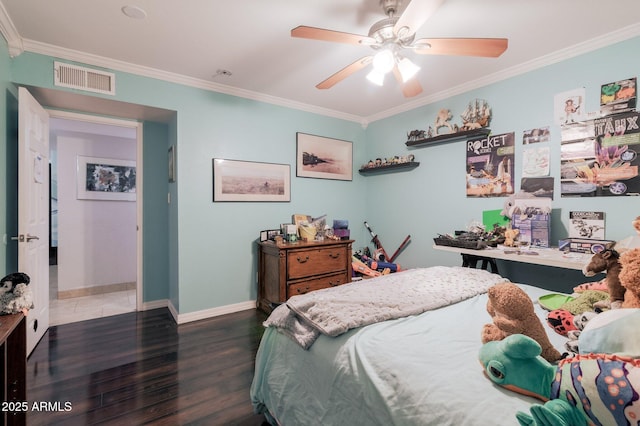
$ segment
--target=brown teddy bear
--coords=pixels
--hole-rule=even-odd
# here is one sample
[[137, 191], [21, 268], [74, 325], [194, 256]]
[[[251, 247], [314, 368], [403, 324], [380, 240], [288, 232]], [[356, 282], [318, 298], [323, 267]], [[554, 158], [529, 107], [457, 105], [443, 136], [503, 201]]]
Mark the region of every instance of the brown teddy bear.
[[622, 304], [622, 308], [640, 308], [640, 248], [634, 248], [626, 251], [620, 255], [620, 259], [621, 269], [618, 277], [622, 286], [626, 289], [624, 296], [624, 300]]
[[527, 294], [519, 287], [512, 283], [508, 282], [494, 285], [488, 289], [488, 297], [487, 310], [493, 319], [493, 323], [484, 325], [482, 332], [482, 343], [500, 340], [512, 334], [524, 334], [537, 341], [542, 348], [542, 357], [550, 362], [555, 362], [563, 357], [551, 344], [540, 320], [535, 313], [533, 303]]

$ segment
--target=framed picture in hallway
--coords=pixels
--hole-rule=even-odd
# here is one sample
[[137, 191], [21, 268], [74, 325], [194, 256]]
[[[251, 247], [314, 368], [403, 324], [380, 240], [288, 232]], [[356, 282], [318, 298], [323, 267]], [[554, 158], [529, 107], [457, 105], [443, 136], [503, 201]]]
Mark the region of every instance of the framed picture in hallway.
[[258, 162], [218, 159], [213, 158], [213, 201], [242, 201], [275, 202], [290, 202], [290, 165]]
[[77, 156], [77, 168], [76, 172], [77, 190], [77, 199], [116, 201], [136, 201], [136, 164], [135, 160], [126, 160], [94, 157], [82, 156]]

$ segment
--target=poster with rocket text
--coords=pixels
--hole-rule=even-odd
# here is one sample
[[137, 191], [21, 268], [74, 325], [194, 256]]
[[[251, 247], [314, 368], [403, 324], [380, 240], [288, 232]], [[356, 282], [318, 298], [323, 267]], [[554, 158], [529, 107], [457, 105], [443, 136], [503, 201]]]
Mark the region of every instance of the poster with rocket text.
[[490, 135], [477, 139], [473, 139], [466, 142], [466, 191], [467, 197], [503, 197], [514, 193], [514, 169], [515, 132], [496, 135]]

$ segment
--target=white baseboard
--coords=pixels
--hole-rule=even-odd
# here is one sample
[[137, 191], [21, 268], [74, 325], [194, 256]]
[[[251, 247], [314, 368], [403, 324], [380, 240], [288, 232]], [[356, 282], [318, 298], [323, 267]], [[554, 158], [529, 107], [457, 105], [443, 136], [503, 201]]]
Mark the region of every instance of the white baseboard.
[[167, 306], [177, 324], [182, 324], [199, 320], [206, 319], [227, 314], [253, 309], [256, 309], [256, 301], [252, 300], [224, 306], [198, 311], [180, 314], [170, 300], [167, 300], [165, 306]]
[[161, 299], [163, 300], [159, 300], [148, 302], [143, 302], [141, 310], [143, 311], [155, 309], [160, 308], [168, 307], [169, 303], [169, 299]]

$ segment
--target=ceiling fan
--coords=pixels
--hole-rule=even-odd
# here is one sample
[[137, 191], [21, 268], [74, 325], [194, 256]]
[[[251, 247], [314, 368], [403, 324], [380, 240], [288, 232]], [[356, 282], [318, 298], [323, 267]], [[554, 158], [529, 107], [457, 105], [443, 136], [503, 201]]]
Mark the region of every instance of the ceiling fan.
[[387, 17], [373, 24], [370, 29], [368, 36], [354, 34], [306, 26], [299, 26], [291, 30], [292, 37], [369, 46], [378, 52], [377, 53], [363, 57], [350, 64], [315, 86], [319, 89], [328, 89], [352, 74], [373, 63], [373, 68], [366, 78], [378, 85], [382, 85], [386, 74], [392, 72], [401, 86], [405, 97], [415, 96], [422, 92], [422, 87], [415, 77], [420, 68], [401, 53], [405, 49], [420, 54], [475, 56], [484, 57], [499, 57], [508, 47], [508, 40], [503, 38], [426, 38], [415, 40], [416, 31], [432, 16], [445, 0], [412, 0], [400, 16], [395, 16], [402, 0], [379, 0]]

